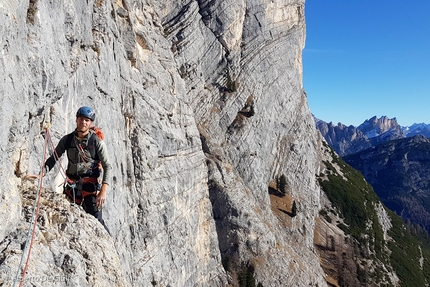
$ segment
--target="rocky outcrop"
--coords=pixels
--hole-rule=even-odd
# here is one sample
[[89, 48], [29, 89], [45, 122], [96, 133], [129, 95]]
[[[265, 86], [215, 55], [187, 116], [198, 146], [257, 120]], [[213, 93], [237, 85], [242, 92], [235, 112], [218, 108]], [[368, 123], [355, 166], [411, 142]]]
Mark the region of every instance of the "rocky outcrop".
[[[2, 278], [14, 278], [25, 239], [23, 232], [29, 220], [31, 187], [22, 178], [27, 173], [37, 173], [43, 160], [43, 129], [49, 126], [55, 142], [74, 128], [74, 113], [81, 104], [96, 107], [97, 123], [104, 131], [113, 166], [113, 184], [109, 187], [108, 202], [103, 211], [112, 235], [112, 239], [79, 208], [65, 203], [56, 189], [63, 180], [58, 166], [45, 177], [41, 218], [48, 223], [38, 222], [30, 265], [26, 279], [29, 284], [39, 284], [36, 276], [45, 276], [46, 286], [223, 286], [229, 282], [234, 285], [242, 265], [253, 268], [256, 281], [266, 286], [325, 286], [325, 278], [313, 246], [314, 218], [318, 212], [319, 196], [315, 175], [318, 171], [317, 140], [302, 84], [301, 52], [304, 44], [304, 1], [151, 1], [10, 1], [0, 4], [0, 39], [1, 43], [0, 90], [2, 97], [1, 148], [3, 155], [1, 162], [0, 240], [2, 248], [1, 270]], [[286, 175], [289, 196], [295, 199], [298, 211], [289, 228], [283, 228], [270, 208], [268, 186], [275, 176]], [[234, 264], [226, 266], [229, 257]]]
[[357, 129], [364, 133], [369, 139], [372, 139], [372, 143], [374, 144], [404, 137], [403, 132], [401, 126], [397, 122], [396, 118], [390, 119], [385, 116], [378, 118], [375, 116], [367, 120], [357, 127]]
[[[31, 222], [33, 214], [33, 205], [38, 191], [33, 184], [27, 182], [22, 185], [22, 198], [23, 202], [22, 221], [16, 222], [16, 229], [6, 235], [0, 246], [2, 253], [0, 257], [0, 285], [5, 286], [12, 286], [12, 282], [19, 283], [22, 278], [21, 274], [17, 274], [22, 252], [31, 250], [28, 262], [27, 275], [23, 278], [24, 286], [30, 282], [38, 286], [130, 286], [123, 273], [117, 249], [111, 247], [116, 245], [113, 240], [95, 218], [81, 211], [79, 207], [70, 204], [67, 200], [48, 190], [42, 189], [42, 194], [37, 225], [34, 236], [35, 240], [32, 246], [23, 250], [22, 242], [26, 241], [28, 237], [29, 222]], [[23, 257], [22, 267], [27, 263], [27, 257]]]

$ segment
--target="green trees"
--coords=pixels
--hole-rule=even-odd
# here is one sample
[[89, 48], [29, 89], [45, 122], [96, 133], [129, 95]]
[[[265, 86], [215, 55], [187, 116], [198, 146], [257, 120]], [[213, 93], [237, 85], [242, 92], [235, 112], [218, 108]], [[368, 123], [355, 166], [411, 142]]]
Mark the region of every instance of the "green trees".
[[249, 266], [243, 266], [239, 274], [238, 275], [239, 287], [263, 287], [263, 284], [259, 282], [257, 285], [254, 277], [254, 267], [251, 265], [247, 265]]
[[[282, 210], [283, 212], [287, 214], [291, 217], [295, 217], [297, 214], [297, 205], [295, 200], [293, 200], [291, 194], [287, 194], [287, 181], [286, 177], [283, 173], [281, 176], [276, 176], [275, 180], [276, 186], [276, 191], [272, 194], [274, 194], [279, 197], [283, 199], [282, 200], [287, 206], [291, 206], [291, 211], [286, 210]], [[269, 187], [269, 191], [270, 193], [270, 189]], [[273, 193], [273, 188], [272, 191]]]
[[297, 215], [297, 208], [296, 201], [293, 201], [292, 207], [291, 216], [294, 217]]
[[276, 177], [276, 186], [279, 191], [284, 195], [286, 194], [286, 189], [287, 183], [286, 178], [284, 174], [283, 173], [280, 177]]

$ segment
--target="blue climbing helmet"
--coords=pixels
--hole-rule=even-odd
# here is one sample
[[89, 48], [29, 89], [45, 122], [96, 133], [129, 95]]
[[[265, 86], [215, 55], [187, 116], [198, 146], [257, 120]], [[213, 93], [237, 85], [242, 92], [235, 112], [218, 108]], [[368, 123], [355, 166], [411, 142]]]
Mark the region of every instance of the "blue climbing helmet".
[[86, 106], [84, 106], [79, 108], [76, 114], [76, 118], [80, 117], [84, 117], [88, 118], [92, 121], [96, 120], [95, 119], [95, 112], [93, 108]]

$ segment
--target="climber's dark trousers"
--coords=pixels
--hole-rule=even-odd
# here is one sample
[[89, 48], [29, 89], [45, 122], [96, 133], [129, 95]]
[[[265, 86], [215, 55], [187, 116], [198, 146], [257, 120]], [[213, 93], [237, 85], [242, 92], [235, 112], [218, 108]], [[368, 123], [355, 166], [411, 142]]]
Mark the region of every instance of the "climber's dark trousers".
[[104, 221], [102, 217], [102, 210], [99, 210], [96, 204], [96, 196], [94, 195], [89, 195], [85, 197], [84, 198], [82, 204], [85, 211], [90, 214], [97, 218], [100, 223], [102, 224], [109, 234], [110, 234], [110, 232]]

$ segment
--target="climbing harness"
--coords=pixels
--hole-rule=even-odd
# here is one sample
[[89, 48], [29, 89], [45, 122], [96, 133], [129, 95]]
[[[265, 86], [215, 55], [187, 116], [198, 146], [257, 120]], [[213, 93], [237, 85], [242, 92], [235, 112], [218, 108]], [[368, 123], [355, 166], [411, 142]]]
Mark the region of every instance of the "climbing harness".
[[[99, 190], [99, 183], [100, 185], [98, 178], [95, 178], [87, 177], [85, 178], [80, 178], [75, 180], [68, 178], [64, 184], [64, 193], [71, 199], [73, 199], [73, 203], [80, 205], [83, 199], [87, 196], [91, 195], [95, 195], [97, 194], [97, 190]], [[95, 190], [96, 191], [86, 191], [82, 189], [82, 185], [90, 183], [96, 185]]]

